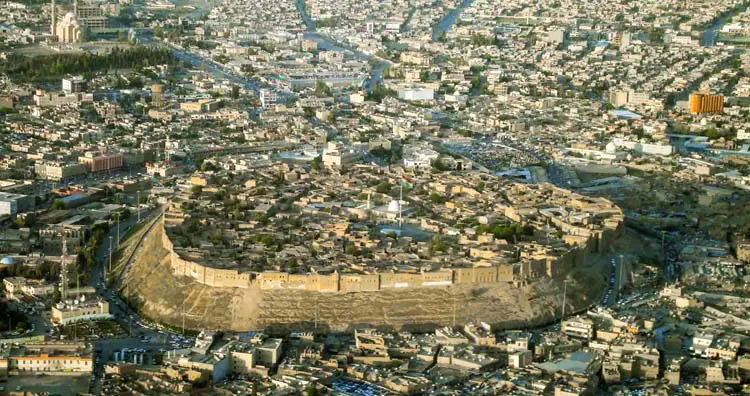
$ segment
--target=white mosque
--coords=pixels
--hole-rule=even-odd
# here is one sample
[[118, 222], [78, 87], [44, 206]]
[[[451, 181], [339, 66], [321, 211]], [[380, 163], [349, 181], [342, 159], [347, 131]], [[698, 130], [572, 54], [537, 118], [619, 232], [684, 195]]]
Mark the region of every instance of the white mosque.
[[81, 42], [81, 26], [76, 16], [73, 12], [70, 12], [65, 15], [61, 21], [57, 23], [54, 35], [56, 36], [58, 42], [63, 43], [77, 43]]
[[57, 11], [56, 0], [51, 0], [51, 19], [50, 32], [54, 40], [61, 43], [80, 43], [82, 38], [82, 27], [78, 20], [77, 16], [78, 4], [77, 0], [74, 3], [74, 11], [66, 13], [60, 21], [57, 20]]

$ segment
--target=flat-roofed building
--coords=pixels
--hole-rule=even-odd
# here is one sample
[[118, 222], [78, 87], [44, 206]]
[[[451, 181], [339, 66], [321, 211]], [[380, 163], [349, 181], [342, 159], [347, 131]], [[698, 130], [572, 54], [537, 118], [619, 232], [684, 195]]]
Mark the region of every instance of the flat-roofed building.
[[121, 168], [123, 165], [123, 156], [119, 153], [112, 153], [108, 154], [97, 152], [88, 152], [83, 156], [79, 157], [79, 162], [85, 166], [88, 171], [93, 172], [99, 172], [117, 169]]
[[58, 324], [65, 324], [80, 321], [89, 320], [108, 319], [112, 318], [107, 301], [86, 301], [83, 297], [80, 300], [72, 302], [61, 302], [55, 305], [52, 309], [52, 322]]
[[702, 92], [698, 92], [694, 93], [691, 93], [689, 99], [689, 106], [691, 114], [721, 113], [723, 111], [724, 103], [724, 96], [720, 95], [712, 95]]
[[38, 297], [52, 294], [55, 289], [55, 285], [44, 282], [43, 280], [29, 279], [22, 277], [8, 277], [3, 280], [7, 296], [13, 298], [23, 295]]
[[93, 359], [90, 351], [81, 344], [24, 344], [20, 345], [6, 346], [0, 351], [0, 367], [5, 366], [9, 373], [18, 373], [39, 372], [50, 373], [91, 372], [93, 368]]
[[35, 204], [35, 200], [33, 196], [13, 193], [0, 192], [0, 215], [6, 215], [15, 216], [16, 214], [26, 212], [34, 209]]
[[574, 317], [574, 318], [565, 319], [562, 323], [561, 332], [569, 336], [579, 338], [592, 339], [594, 334], [594, 323], [590, 319]]
[[37, 162], [35, 165], [35, 172], [38, 177], [47, 180], [55, 180], [59, 181], [82, 175], [86, 173], [86, 168], [83, 164], [77, 163], [55, 162], [46, 162]]

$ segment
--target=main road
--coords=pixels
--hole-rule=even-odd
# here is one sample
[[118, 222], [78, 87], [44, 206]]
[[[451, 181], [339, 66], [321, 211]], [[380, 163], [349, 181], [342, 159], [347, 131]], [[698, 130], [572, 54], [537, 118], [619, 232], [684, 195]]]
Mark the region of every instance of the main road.
[[[121, 241], [131, 229], [138, 225], [138, 214], [136, 213], [121, 221], [110, 228], [96, 252], [96, 263], [91, 269], [89, 275], [90, 282], [95, 288], [99, 296], [109, 302], [110, 311], [121, 325], [128, 330], [128, 336], [123, 338], [107, 339], [100, 340], [96, 346], [96, 356], [91, 393], [100, 394], [103, 364], [110, 360], [115, 352], [123, 349], [140, 350], [147, 352], [153, 352], [174, 349], [178, 342], [182, 348], [191, 344], [187, 339], [177, 340], [178, 334], [170, 334], [168, 330], [148, 327], [135, 311], [122, 300], [116, 290], [109, 289], [104, 275], [109, 263], [109, 238], [113, 241], [112, 251], [116, 250], [118, 234]], [[155, 219], [156, 214], [152, 208], [141, 208], [140, 213], [141, 224]]]
[[364, 83], [364, 89], [369, 92], [376, 86], [382, 84], [384, 70], [391, 66], [392, 62], [374, 55], [369, 55], [351, 45], [337, 41], [326, 35], [321, 34], [316, 31], [316, 24], [307, 13], [305, 4], [305, 0], [295, 0], [295, 5], [307, 30], [304, 35], [305, 38], [316, 41], [321, 49], [340, 49], [347, 50], [355, 54], [359, 59], [366, 60], [372, 63], [370, 76]]
[[448, 31], [453, 26], [463, 10], [467, 7], [471, 5], [472, 0], [463, 0], [461, 4], [457, 7], [452, 10], [447, 14], [433, 27], [432, 38], [433, 41], [439, 41], [442, 35]]

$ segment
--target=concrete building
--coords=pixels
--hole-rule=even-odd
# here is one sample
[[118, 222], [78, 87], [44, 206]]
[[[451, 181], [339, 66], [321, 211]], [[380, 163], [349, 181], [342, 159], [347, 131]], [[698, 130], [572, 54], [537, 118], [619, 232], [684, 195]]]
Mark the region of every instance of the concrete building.
[[86, 173], [86, 168], [83, 164], [77, 163], [53, 162], [37, 162], [35, 165], [35, 172], [37, 176], [43, 179], [61, 181], [77, 176], [82, 175]]
[[690, 113], [696, 115], [700, 114], [717, 113], [723, 112], [724, 102], [724, 96], [720, 95], [712, 95], [702, 92], [696, 92], [690, 94], [689, 101], [689, 105]]
[[54, 284], [49, 284], [41, 280], [29, 279], [22, 277], [10, 277], [3, 279], [3, 281], [7, 296], [13, 298], [24, 295], [35, 297], [39, 297], [49, 295], [53, 293], [55, 289]]
[[67, 94], [77, 93], [81, 92], [85, 92], [87, 88], [87, 81], [81, 76], [69, 76], [62, 79], [62, 87], [63, 91]]
[[11, 216], [31, 210], [35, 207], [35, 200], [33, 196], [12, 193], [0, 192], [0, 215], [9, 215]]
[[106, 29], [108, 25], [107, 19], [101, 6], [94, 4], [78, 4], [76, 7], [76, 16], [80, 24], [85, 28], [91, 31]]
[[278, 99], [276, 92], [268, 89], [260, 89], [260, 100], [263, 108], [268, 108], [271, 106], [276, 104]]
[[93, 368], [93, 359], [90, 352], [85, 349], [82, 344], [23, 344], [3, 348], [0, 352], [0, 367], [6, 367], [8, 372], [18, 372], [19, 374], [31, 372], [55, 373], [86, 372], [91, 372]]
[[230, 364], [230, 359], [227, 355], [209, 354], [195, 354], [179, 359], [178, 364], [181, 367], [199, 371], [199, 372], [208, 373], [214, 383], [223, 380], [229, 373], [231, 369]]
[[270, 338], [266, 340], [261, 345], [257, 347], [258, 358], [258, 362], [270, 366], [277, 364], [281, 356], [282, 339]]
[[329, 142], [323, 155], [322, 156], [322, 161], [325, 166], [341, 168], [345, 167], [355, 162], [358, 157], [356, 153], [346, 151], [335, 142]]
[[251, 373], [257, 359], [256, 358], [257, 351], [256, 346], [238, 342], [231, 345], [230, 360], [230, 369], [232, 374], [239, 375], [247, 375]]
[[188, 102], [180, 104], [180, 110], [197, 113], [203, 113], [217, 111], [220, 107], [222, 101], [211, 99], [202, 99], [195, 102]]
[[592, 339], [594, 334], [594, 323], [590, 319], [574, 317], [563, 321], [562, 323], [561, 332], [569, 336], [579, 338]]
[[434, 99], [434, 90], [426, 88], [412, 88], [408, 89], [404, 89], [398, 90], [397, 94], [399, 99], [410, 101], [426, 101]]
[[91, 94], [82, 93], [62, 94], [48, 93], [42, 90], [37, 90], [33, 98], [35, 106], [45, 107], [67, 105], [71, 105], [86, 102], [93, 102], [93, 95]]
[[112, 318], [109, 308], [109, 303], [106, 301], [86, 301], [83, 297], [79, 300], [71, 302], [60, 302], [52, 308], [52, 313], [51, 318], [53, 323], [60, 324], [66, 324], [78, 321], [89, 320], [109, 319]]
[[98, 152], [88, 152], [83, 156], [79, 157], [78, 161], [86, 167], [89, 172], [99, 172], [112, 170], [121, 168], [123, 165], [123, 158], [122, 154], [118, 153], [106, 154]]

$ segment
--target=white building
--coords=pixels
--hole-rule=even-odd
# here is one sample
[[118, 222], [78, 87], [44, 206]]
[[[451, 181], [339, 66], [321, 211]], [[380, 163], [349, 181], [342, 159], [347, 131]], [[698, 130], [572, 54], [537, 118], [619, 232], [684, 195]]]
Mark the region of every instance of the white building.
[[403, 100], [412, 101], [428, 101], [434, 99], [434, 90], [427, 88], [412, 88], [408, 89], [404, 89], [398, 90], [398, 98]]
[[82, 35], [81, 27], [76, 16], [73, 12], [69, 12], [64, 16], [62, 20], [56, 24], [55, 31], [55, 35], [58, 41], [62, 43], [77, 43], [81, 42]]
[[405, 168], [410, 169], [430, 169], [433, 160], [435, 160], [439, 157], [439, 153], [431, 148], [413, 145], [408, 145], [404, 147], [403, 154], [403, 163]]
[[51, 318], [53, 323], [62, 325], [78, 321], [89, 320], [110, 319], [114, 316], [110, 312], [108, 302], [103, 300], [87, 302], [83, 296], [73, 301], [60, 302], [53, 307]]
[[265, 88], [260, 90], [260, 100], [263, 108], [268, 108], [271, 106], [276, 104], [278, 99], [276, 92]]
[[70, 76], [62, 79], [62, 88], [65, 93], [68, 94], [83, 92], [86, 90], [86, 80], [81, 76]]

